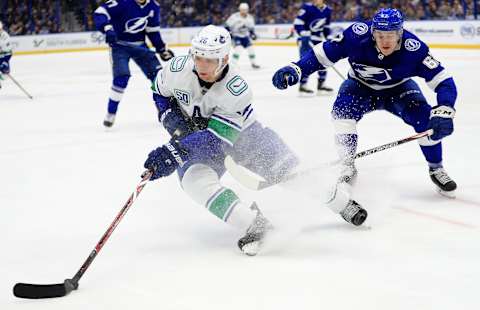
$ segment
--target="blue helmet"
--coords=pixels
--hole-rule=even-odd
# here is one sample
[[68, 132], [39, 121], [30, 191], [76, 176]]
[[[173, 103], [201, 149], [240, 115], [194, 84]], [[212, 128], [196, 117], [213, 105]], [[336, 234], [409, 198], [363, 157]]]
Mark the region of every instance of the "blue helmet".
[[372, 31], [378, 30], [379, 31], [399, 31], [403, 30], [403, 15], [399, 10], [390, 8], [381, 8], [374, 16], [372, 22]]

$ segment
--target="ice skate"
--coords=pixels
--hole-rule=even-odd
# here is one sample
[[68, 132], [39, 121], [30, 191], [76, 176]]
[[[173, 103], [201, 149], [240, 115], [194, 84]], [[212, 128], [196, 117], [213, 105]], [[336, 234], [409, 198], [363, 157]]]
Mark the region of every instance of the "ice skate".
[[243, 253], [250, 256], [255, 256], [259, 251], [262, 245], [265, 236], [268, 230], [272, 229], [270, 222], [266, 219], [260, 211], [255, 202], [251, 207], [252, 209], [257, 210], [257, 214], [253, 222], [247, 230], [246, 234], [238, 240], [238, 246]]
[[116, 114], [107, 113], [103, 122], [103, 125], [106, 127], [112, 127], [115, 121]]
[[300, 84], [299, 89], [299, 95], [302, 97], [309, 97], [314, 96], [314, 91], [310, 89], [305, 85], [307, 84]]
[[258, 64], [254, 63], [252, 63], [251, 66], [253, 69], [260, 69], [261, 68]]
[[352, 200], [350, 200], [347, 205], [340, 213], [340, 214], [345, 221], [352, 224], [356, 226], [359, 226], [363, 224], [366, 219], [368, 215], [367, 211], [360, 206], [356, 201]]
[[318, 81], [317, 90], [317, 96], [329, 96], [333, 94], [333, 89], [324, 85], [324, 81]]
[[457, 184], [450, 178], [446, 172], [443, 167], [442, 167], [434, 169], [430, 168], [429, 171], [430, 177], [432, 181], [436, 186], [437, 190], [440, 194], [450, 198], [455, 198], [455, 191], [457, 187]]

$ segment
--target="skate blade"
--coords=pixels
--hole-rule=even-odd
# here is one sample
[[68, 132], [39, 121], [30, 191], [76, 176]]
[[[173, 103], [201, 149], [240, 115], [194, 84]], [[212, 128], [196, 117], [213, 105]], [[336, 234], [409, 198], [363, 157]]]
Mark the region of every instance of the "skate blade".
[[454, 191], [444, 191], [438, 188], [437, 187], [437, 192], [441, 195], [451, 199], [455, 199], [456, 197], [455, 189]]
[[318, 91], [316, 95], [318, 96], [325, 97], [331, 96], [335, 93], [332, 92]]
[[261, 242], [259, 241], [254, 241], [252, 242], [247, 244], [242, 247], [242, 252], [245, 254], [249, 256], [253, 256], [257, 255], [260, 250], [261, 244]]
[[302, 98], [311, 98], [315, 97], [315, 93], [310, 93], [312, 94], [306, 93], [299, 93], [298, 96]]

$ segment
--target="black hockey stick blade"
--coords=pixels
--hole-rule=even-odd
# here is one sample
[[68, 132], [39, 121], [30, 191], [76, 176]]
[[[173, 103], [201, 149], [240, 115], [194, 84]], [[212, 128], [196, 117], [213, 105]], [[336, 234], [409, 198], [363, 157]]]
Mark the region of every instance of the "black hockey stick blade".
[[68, 294], [73, 290], [78, 289], [78, 283], [77, 283], [70, 279], [65, 279], [64, 283], [43, 285], [39, 284], [35, 284], [19, 283], [15, 284], [13, 291], [14, 296], [21, 298], [34, 299], [53, 298], [66, 296]]

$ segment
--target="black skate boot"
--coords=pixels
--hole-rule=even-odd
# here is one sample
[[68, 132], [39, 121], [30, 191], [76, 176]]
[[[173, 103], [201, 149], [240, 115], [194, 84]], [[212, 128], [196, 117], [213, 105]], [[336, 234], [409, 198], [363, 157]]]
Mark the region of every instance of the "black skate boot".
[[107, 114], [104, 119], [103, 124], [106, 127], [112, 127], [115, 121], [115, 118], [116, 114], [107, 113]]
[[455, 198], [455, 191], [457, 187], [457, 184], [450, 178], [442, 166], [439, 168], [434, 168], [436, 169], [430, 168], [429, 171], [430, 177], [433, 182], [437, 187], [438, 192], [441, 194], [450, 198]]
[[250, 256], [255, 256], [259, 251], [261, 247], [264, 238], [268, 230], [272, 230], [272, 226], [268, 220], [266, 219], [258, 208], [255, 202], [251, 205], [251, 209], [256, 210], [257, 214], [253, 222], [247, 230], [246, 234], [238, 240], [238, 246], [242, 252]]
[[325, 86], [324, 85], [325, 80], [318, 80], [317, 89], [317, 94], [318, 96], [331, 95], [333, 94], [333, 89], [329, 87]]
[[312, 96], [314, 95], [314, 91], [308, 88], [306, 84], [300, 84], [299, 89], [299, 95], [302, 96]]
[[340, 214], [344, 220], [356, 226], [359, 226], [363, 224], [363, 223], [366, 219], [368, 215], [367, 211], [360, 206], [356, 201], [352, 200], [350, 200], [345, 208], [340, 213]]

